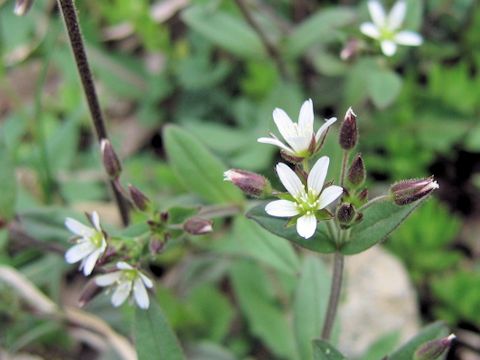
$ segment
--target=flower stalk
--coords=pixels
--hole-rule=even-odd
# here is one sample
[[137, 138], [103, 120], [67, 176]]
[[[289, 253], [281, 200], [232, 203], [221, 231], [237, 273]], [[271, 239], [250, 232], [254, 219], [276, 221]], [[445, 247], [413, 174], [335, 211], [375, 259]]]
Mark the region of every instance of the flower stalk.
[[344, 263], [344, 256], [340, 252], [336, 252], [334, 256], [333, 272], [330, 293], [329, 300], [322, 331], [321, 338], [328, 341], [330, 339], [336, 316], [339, 302], [343, 279]]

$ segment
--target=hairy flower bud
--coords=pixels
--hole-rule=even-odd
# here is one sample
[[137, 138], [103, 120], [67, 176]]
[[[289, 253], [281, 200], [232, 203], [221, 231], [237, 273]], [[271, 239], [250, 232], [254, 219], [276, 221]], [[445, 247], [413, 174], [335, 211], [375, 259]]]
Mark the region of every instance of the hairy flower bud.
[[16, 0], [15, 4], [14, 13], [15, 15], [19, 16], [23, 16], [27, 14], [33, 4], [34, 0]]
[[111, 179], [117, 179], [119, 176], [122, 170], [121, 164], [115, 152], [111, 143], [108, 139], [101, 139], [101, 147], [102, 159], [105, 169], [107, 173]]
[[434, 360], [440, 358], [450, 347], [453, 341], [457, 337], [453, 334], [448, 335], [450, 336], [440, 339], [438, 339], [427, 342], [420, 346], [416, 351], [414, 355], [414, 360]]
[[341, 125], [340, 129], [339, 142], [342, 149], [346, 150], [350, 150], [354, 148], [357, 142], [358, 138], [358, 134], [356, 120], [356, 115], [353, 111], [351, 107], [347, 111], [344, 120]]
[[362, 154], [357, 154], [352, 162], [347, 174], [347, 178], [349, 183], [354, 186], [357, 187], [361, 186], [365, 181], [366, 177], [366, 171], [363, 159], [361, 155]]
[[128, 187], [131, 199], [136, 208], [141, 211], [145, 211], [148, 208], [150, 201], [148, 197], [136, 187], [130, 184], [129, 183]]
[[348, 203], [343, 203], [337, 208], [336, 213], [336, 217], [339, 223], [342, 228], [348, 228], [353, 222], [356, 218], [357, 213], [355, 208], [352, 204]]
[[183, 229], [188, 233], [194, 235], [202, 235], [210, 232], [213, 231], [213, 226], [212, 228], [213, 222], [210, 220], [208, 220], [196, 217], [195, 217], [188, 219], [183, 225]]
[[403, 180], [392, 185], [390, 189], [394, 202], [398, 205], [406, 205], [425, 197], [430, 194], [433, 190], [437, 189], [439, 186], [437, 182], [433, 180], [433, 177], [430, 177], [422, 179], [415, 179]]
[[251, 172], [243, 170], [237, 169], [232, 169], [224, 172], [224, 180], [231, 182], [239, 188], [246, 194], [254, 197], [258, 197], [265, 196], [271, 193], [272, 189], [270, 183], [266, 178], [261, 175]]

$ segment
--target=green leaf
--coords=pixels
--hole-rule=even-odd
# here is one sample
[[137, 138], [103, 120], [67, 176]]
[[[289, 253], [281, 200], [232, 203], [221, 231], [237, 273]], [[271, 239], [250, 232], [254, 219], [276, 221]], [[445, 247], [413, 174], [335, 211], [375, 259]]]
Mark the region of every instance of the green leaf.
[[3, 144], [0, 144], [0, 187], [2, 194], [0, 197], [0, 221], [8, 221], [13, 218], [16, 208], [16, 199], [17, 187], [16, 182], [15, 169], [10, 157], [10, 155]]
[[329, 273], [322, 260], [317, 257], [307, 256], [303, 263], [302, 269], [296, 290], [293, 307], [294, 315], [294, 330], [300, 359], [312, 359], [312, 340], [319, 336], [323, 322], [330, 290], [330, 278]]
[[381, 359], [388, 353], [393, 350], [397, 343], [399, 339], [399, 335], [400, 335], [398, 331], [394, 331], [382, 336], [374, 342], [362, 356], [360, 359], [361, 360]]
[[447, 329], [442, 322], [436, 322], [422, 329], [421, 332], [414, 337], [405, 344], [398, 349], [392, 354], [388, 356], [388, 360], [409, 360], [413, 359], [413, 356], [418, 347], [426, 342], [439, 338], [443, 336], [447, 335]]
[[152, 302], [148, 310], [143, 310], [137, 307], [135, 311], [134, 331], [135, 343], [139, 360], [155, 360], [159, 359], [180, 360], [185, 358], [179, 343], [173, 331], [168, 323], [159, 306], [156, 302]]
[[338, 34], [337, 33], [339, 28], [352, 22], [355, 18], [355, 12], [352, 8], [336, 6], [328, 9], [323, 9], [317, 12], [308, 18], [295, 28], [287, 40], [287, 51], [289, 55], [296, 57], [300, 55], [310, 47], [315, 44], [327, 42], [337, 38]]
[[189, 133], [178, 127], [174, 126], [167, 126], [164, 131], [165, 147], [172, 167], [177, 175], [178, 179], [184, 185], [186, 189], [195, 193], [208, 202], [215, 203], [242, 203], [244, 198], [241, 192], [231, 184], [223, 180], [223, 174], [226, 168], [219, 159], [212, 155], [204, 145], [197, 139]]
[[328, 235], [325, 223], [321, 222], [318, 224], [316, 232], [314, 236], [307, 240], [298, 235], [295, 226], [286, 227], [289, 219], [273, 217], [269, 215], [265, 212], [265, 204], [261, 204], [248, 211], [246, 215], [249, 218], [255, 221], [264, 228], [275, 235], [282, 237], [300, 246], [316, 252], [325, 253], [330, 253], [335, 252], [336, 248], [335, 245]]
[[202, 6], [198, 5], [189, 8], [182, 13], [182, 19], [187, 25], [207, 38], [213, 43], [229, 51], [238, 56], [246, 58], [262, 58], [265, 54], [264, 48], [260, 40], [253, 30], [243, 21], [236, 17], [210, 6]]
[[423, 201], [422, 200], [403, 206], [399, 206], [388, 200], [381, 200], [370, 205], [366, 210], [362, 211], [363, 215], [363, 219], [358, 225], [351, 227], [351, 240], [341, 248], [341, 252], [346, 255], [352, 255], [364, 251], [382, 241], [404, 221]]
[[373, 102], [377, 108], [383, 109], [390, 106], [399, 94], [402, 86], [402, 80], [396, 73], [386, 69], [379, 69], [370, 73], [367, 78], [367, 90]]
[[342, 355], [334, 346], [323, 340], [317, 339], [312, 341], [313, 353], [313, 360], [346, 360], [347, 358]]

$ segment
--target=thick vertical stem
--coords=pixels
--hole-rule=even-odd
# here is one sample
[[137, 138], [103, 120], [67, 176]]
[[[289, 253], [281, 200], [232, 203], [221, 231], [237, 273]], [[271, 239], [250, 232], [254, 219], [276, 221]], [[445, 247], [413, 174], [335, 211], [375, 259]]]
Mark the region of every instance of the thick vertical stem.
[[[57, 0], [62, 13], [77, 67], [84, 91], [99, 144], [102, 139], [108, 139], [108, 135], [103, 116], [99, 103], [88, 60], [86, 53], [75, 6], [73, 0]], [[129, 221], [129, 212], [128, 205], [121, 193], [117, 189], [113, 180], [110, 180], [110, 185], [120, 213], [124, 225], [127, 225]]]
[[337, 252], [334, 256], [333, 274], [332, 279], [330, 294], [328, 305], [326, 313], [325, 320], [322, 331], [321, 338], [325, 340], [329, 340], [331, 335], [337, 311], [340, 298], [340, 294], [342, 286], [344, 263], [344, 257], [341, 253]]

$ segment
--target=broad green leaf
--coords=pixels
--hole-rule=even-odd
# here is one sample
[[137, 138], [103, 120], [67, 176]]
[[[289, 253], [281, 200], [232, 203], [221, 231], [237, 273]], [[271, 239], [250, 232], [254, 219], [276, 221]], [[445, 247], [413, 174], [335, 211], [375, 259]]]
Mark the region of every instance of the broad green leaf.
[[17, 189], [15, 172], [15, 168], [6, 147], [1, 142], [0, 147], [0, 187], [1, 191], [0, 202], [0, 222], [11, 220], [15, 213], [16, 207], [16, 195]]
[[165, 147], [172, 167], [177, 175], [180, 182], [190, 191], [195, 193], [208, 202], [215, 203], [241, 203], [244, 199], [242, 193], [231, 184], [223, 180], [223, 173], [227, 170], [220, 160], [213, 156], [201, 142], [189, 133], [178, 127], [174, 126], [167, 126], [164, 131]]
[[237, 301], [248, 323], [251, 333], [260, 339], [270, 350], [275, 355], [274, 358], [295, 359], [295, 347], [292, 333], [283, 309], [279, 305], [278, 300], [268, 291], [270, 286], [267, 275], [259, 266], [252, 262], [244, 261], [237, 261], [231, 268], [231, 279]]
[[346, 360], [347, 358], [342, 355], [334, 346], [323, 340], [317, 339], [312, 341], [313, 353], [313, 360]]
[[404, 221], [423, 201], [422, 200], [403, 206], [399, 206], [388, 200], [381, 200], [368, 207], [363, 213], [363, 219], [358, 225], [351, 227], [351, 236], [350, 241], [341, 248], [341, 252], [346, 255], [352, 255], [364, 251], [382, 241]]
[[300, 246], [316, 252], [325, 253], [330, 253], [335, 252], [336, 248], [335, 245], [328, 235], [325, 223], [321, 221], [318, 225], [315, 235], [309, 239], [305, 239], [298, 235], [295, 226], [287, 226], [289, 219], [274, 217], [267, 214], [264, 209], [266, 204], [261, 204], [252, 209], [247, 212], [246, 216], [255, 221], [268, 231], [276, 235], [284, 238]]
[[181, 360], [185, 358], [177, 338], [167, 321], [160, 308], [156, 302], [152, 301], [148, 310], [143, 310], [137, 307], [135, 311], [134, 334], [136, 349], [138, 356], [138, 360], [156, 360], [160, 359], [177, 360]]
[[367, 81], [367, 90], [373, 102], [377, 108], [383, 109], [390, 106], [399, 94], [402, 86], [402, 80], [395, 72], [385, 69], [378, 69], [368, 74]]
[[387, 354], [392, 351], [397, 344], [399, 339], [399, 332], [395, 331], [384, 335], [374, 342], [362, 356], [359, 360], [381, 359]]
[[187, 25], [207, 38], [215, 44], [229, 51], [238, 56], [246, 58], [262, 58], [265, 54], [264, 48], [260, 40], [253, 30], [242, 20], [229, 14], [210, 6], [203, 6], [197, 5], [186, 9], [182, 14], [182, 19]]
[[290, 56], [299, 56], [311, 46], [315, 44], [327, 42], [337, 38], [337, 34], [338, 28], [342, 27], [352, 22], [355, 18], [355, 12], [352, 8], [338, 6], [327, 9], [323, 9], [317, 12], [308, 18], [295, 28], [287, 40], [287, 51]]
[[413, 355], [419, 346], [427, 342], [441, 337], [447, 335], [447, 329], [442, 322], [436, 322], [422, 329], [421, 332], [414, 337], [405, 344], [398, 349], [392, 354], [388, 356], [388, 360], [409, 360], [413, 359]]
[[312, 359], [312, 340], [316, 338], [320, 335], [330, 290], [330, 275], [322, 260], [317, 257], [309, 256], [304, 260], [300, 277], [295, 293], [293, 308], [294, 314], [294, 328], [298, 351], [301, 359]]

